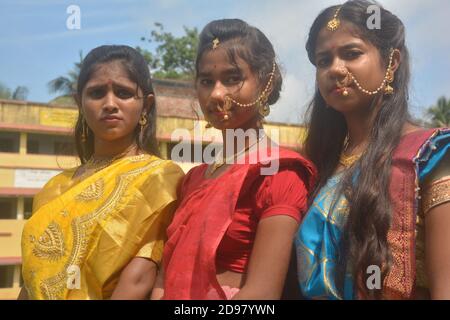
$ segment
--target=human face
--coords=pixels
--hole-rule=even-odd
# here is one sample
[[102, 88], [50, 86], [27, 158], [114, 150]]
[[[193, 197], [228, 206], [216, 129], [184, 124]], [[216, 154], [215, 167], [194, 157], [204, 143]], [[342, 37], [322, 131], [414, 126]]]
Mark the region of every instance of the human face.
[[[82, 91], [81, 104], [81, 109], [88, 125], [93, 132], [96, 141], [100, 140], [106, 142], [128, 141], [131, 143], [134, 139], [134, 132], [144, 108], [144, 100], [142, 91], [128, 76], [127, 72], [120, 61], [114, 61], [97, 65], [90, 78], [87, 82]], [[145, 98], [150, 103], [154, 96], [150, 95]]]
[[[354, 25], [343, 20], [341, 26], [335, 31], [330, 31], [325, 27], [319, 32], [315, 56], [316, 72], [316, 77], [320, 93], [329, 106], [342, 113], [363, 112], [368, 110], [374, 98], [360, 91], [354, 82], [347, 84], [351, 81], [346, 72], [351, 72], [363, 88], [370, 91], [376, 90], [382, 82], [385, 76], [386, 68], [376, 47], [358, 36]], [[344, 84], [349, 94], [343, 97], [343, 88], [339, 88], [337, 82]]]
[[[232, 103], [228, 111], [224, 109], [227, 95], [240, 103], [245, 104], [250, 103], [257, 99], [260, 92], [260, 85], [257, 77], [251, 70], [249, 64], [239, 57], [235, 58], [237, 66], [231, 63], [225, 49], [223, 48], [218, 48], [204, 53], [199, 63], [198, 74], [196, 82], [196, 86], [198, 98], [202, 111], [208, 121], [217, 129], [232, 129], [243, 128], [241, 129], [256, 128], [259, 117], [257, 105], [246, 107], [240, 107]], [[226, 114], [229, 119], [224, 119]]]

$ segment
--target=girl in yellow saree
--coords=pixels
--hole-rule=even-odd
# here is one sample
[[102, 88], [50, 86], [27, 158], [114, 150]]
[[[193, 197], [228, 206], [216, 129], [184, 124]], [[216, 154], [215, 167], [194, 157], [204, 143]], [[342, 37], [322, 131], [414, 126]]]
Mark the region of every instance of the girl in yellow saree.
[[150, 74], [144, 59], [136, 50], [126, 46], [101, 46], [91, 51], [83, 62], [79, 77], [76, 98], [80, 113], [75, 129], [77, 151], [82, 164], [76, 168], [67, 170], [51, 179], [34, 199], [32, 216], [25, 225], [22, 237], [23, 277], [25, 283], [19, 298], [40, 299], [144, 299], [149, 297], [153, 286], [165, 239], [165, 231], [171, 220], [176, 201], [176, 191], [178, 183], [183, 176], [182, 170], [170, 161], [158, 158], [155, 130], [156, 112]]

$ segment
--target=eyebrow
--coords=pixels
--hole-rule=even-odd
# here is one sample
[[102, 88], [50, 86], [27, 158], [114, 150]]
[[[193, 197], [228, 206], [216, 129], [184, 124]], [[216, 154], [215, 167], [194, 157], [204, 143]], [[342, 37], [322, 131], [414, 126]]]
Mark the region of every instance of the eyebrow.
[[[231, 67], [227, 69], [226, 69], [221, 72], [222, 74], [229, 75], [242, 74], [242, 71], [236, 67]], [[212, 75], [212, 71], [210, 70], [205, 70], [207, 71], [202, 71], [198, 73], [198, 77], [207, 77]]]
[[[361, 44], [357, 42], [352, 42], [338, 48], [338, 50], [346, 50], [356, 48], [361, 48]], [[331, 51], [329, 50], [323, 50], [321, 51], [317, 51], [315, 55], [316, 57], [326, 55]]]
[[[117, 87], [128, 90], [135, 90], [134, 86], [130, 85], [128, 85], [116, 82], [117, 81], [112, 81], [114, 87]], [[86, 86], [86, 89], [89, 90], [102, 88], [108, 85], [106, 84], [108, 83], [96, 83], [94, 82], [93, 84], [89, 85]], [[136, 85], [137, 87], [137, 84]]]

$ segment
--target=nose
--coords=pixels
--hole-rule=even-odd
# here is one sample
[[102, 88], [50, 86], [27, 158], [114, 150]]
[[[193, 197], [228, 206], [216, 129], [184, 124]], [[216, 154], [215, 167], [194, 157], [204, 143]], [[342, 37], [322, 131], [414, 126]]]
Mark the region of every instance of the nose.
[[211, 93], [210, 98], [211, 102], [213, 102], [218, 104], [221, 106], [224, 104], [225, 98], [228, 92], [228, 91], [224, 85], [219, 81], [216, 81], [216, 82]]
[[109, 113], [117, 111], [118, 109], [116, 102], [116, 97], [113, 91], [114, 90], [109, 89], [104, 98], [103, 110]]
[[333, 60], [333, 62], [330, 67], [329, 72], [330, 75], [333, 80], [337, 80], [339, 81], [343, 79], [347, 76], [348, 72], [348, 70], [345, 64], [345, 62], [337, 58]]

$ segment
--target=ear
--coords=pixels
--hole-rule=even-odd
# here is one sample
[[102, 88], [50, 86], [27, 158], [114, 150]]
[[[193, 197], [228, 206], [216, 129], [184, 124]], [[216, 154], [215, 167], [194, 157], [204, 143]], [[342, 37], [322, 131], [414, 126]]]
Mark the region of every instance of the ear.
[[151, 108], [153, 108], [155, 104], [155, 98], [154, 94], [149, 94], [145, 97], [144, 98], [144, 102], [143, 111], [146, 110], [147, 112], [151, 110]]
[[400, 50], [396, 49], [394, 49], [392, 60], [391, 70], [395, 73], [398, 68], [400, 65], [402, 58]]

